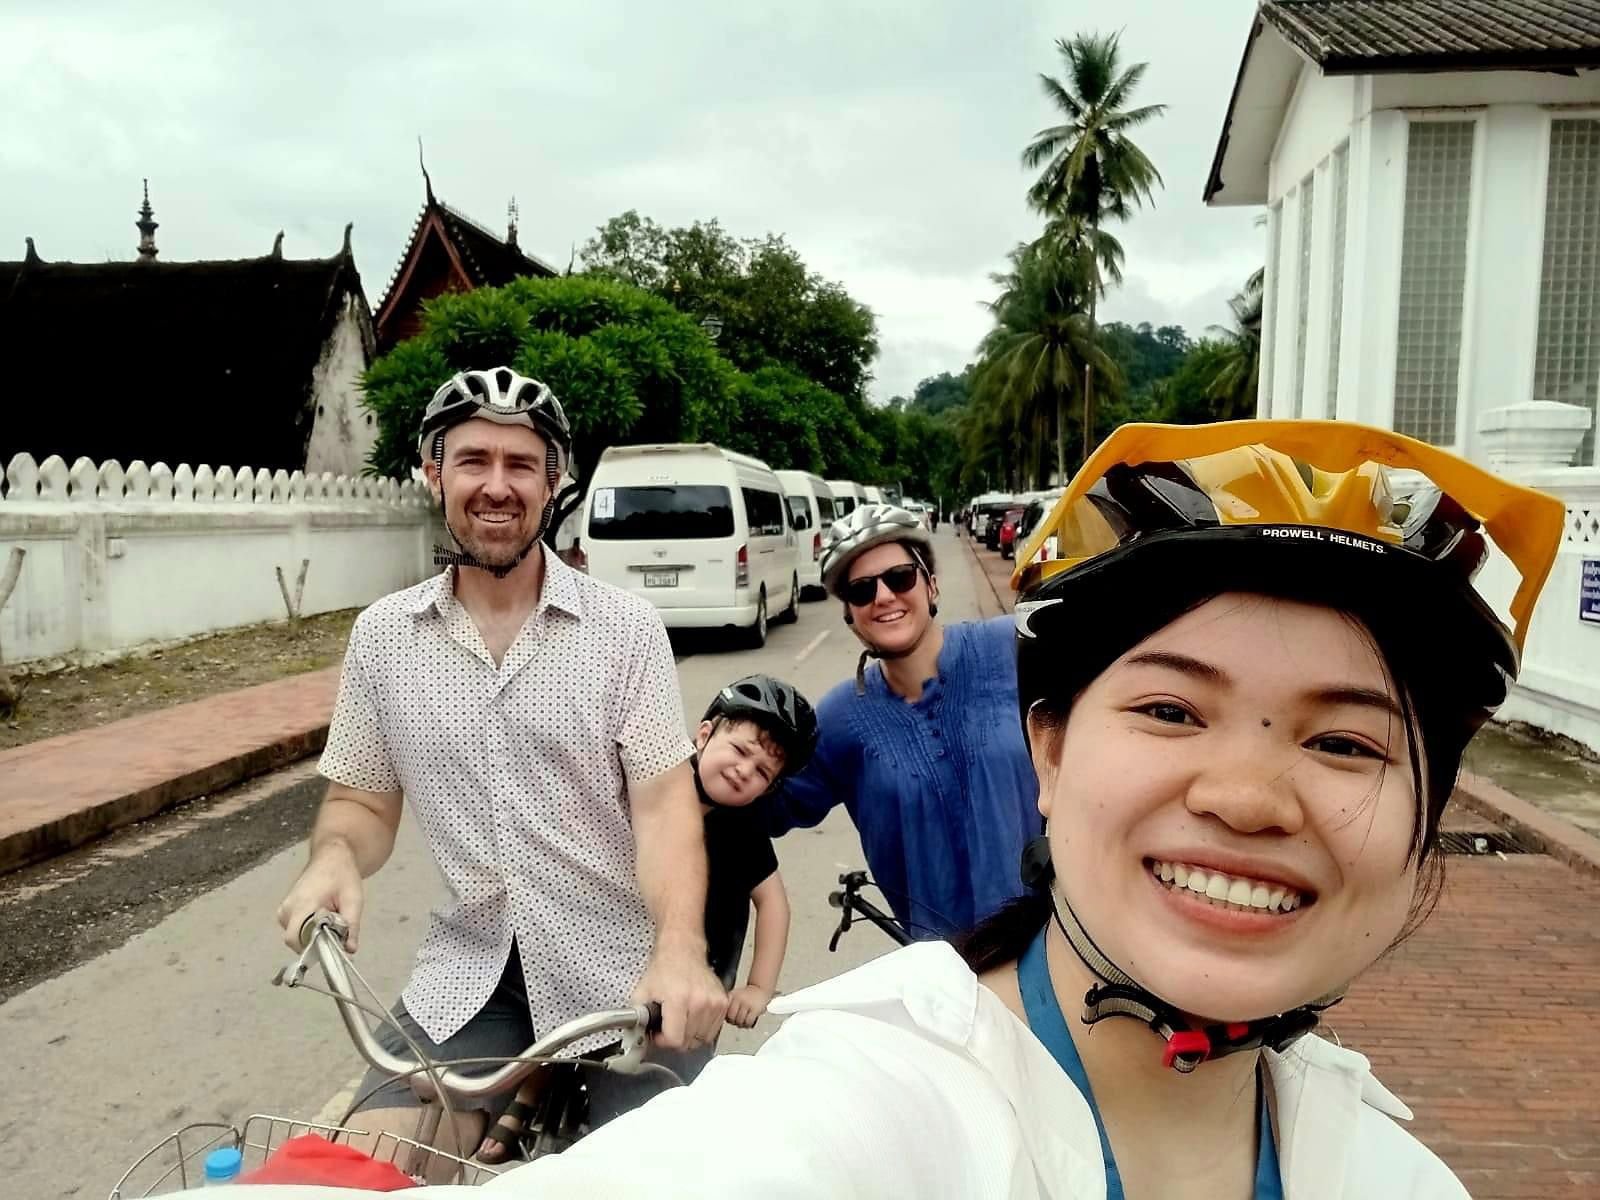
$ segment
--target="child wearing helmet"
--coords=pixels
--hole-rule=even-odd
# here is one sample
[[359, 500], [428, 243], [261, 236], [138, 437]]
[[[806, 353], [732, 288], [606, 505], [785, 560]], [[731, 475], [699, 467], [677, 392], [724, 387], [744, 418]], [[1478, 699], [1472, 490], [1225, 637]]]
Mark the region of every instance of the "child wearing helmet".
[[[1019, 703], [1038, 777], [1046, 833], [1022, 856], [1027, 894], [952, 945], [917, 944], [773, 1004], [792, 1017], [750, 1062], [711, 1070], [685, 1095], [638, 1110], [521, 1178], [561, 1194], [655, 1195], [692, 1185], [695, 1195], [1244, 1198], [1466, 1197], [1451, 1171], [1398, 1124], [1411, 1115], [1358, 1053], [1314, 1032], [1329, 1007], [1425, 917], [1437, 892], [1438, 824], [1468, 741], [1508, 692], [1536, 599], [1561, 543], [1563, 504], [1400, 434], [1333, 421], [1246, 421], [1198, 427], [1123, 426], [1087, 461], [1038, 536], [1057, 535], [1066, 554], [1026, 572], [1016, 614]], [[1473, 584], [1491, 539], [1520, 578], [1505, 608]], [[731, 1152], [701, 1167], [691, 1135], [714, 1115]]]
[[[695, 731], [692, 766], [703, 813], [707, 868], [705, 932], [709, 965], [730, 995], [726, 1023], [743, 1028], [752, 1028], [775, 997], [788, 939], [791, 910], [770, 837], [752, 804], [806, 764], [816, 746], [817, 726], [812, 706], [798, 690], [783, 680], [760, 674], [742, 678], [718, 690]], [[526, 1083], [488, 1134], [479, 1159], [493, 1163], [503, 1162], [532, 1112], [539, 1082]], [[715, 1053], [715, 1042], [681, 1057], [676, 1069], [687, 1079], [693, 1079]], [[756, 915], [752, 963], [743, 986], [736, 983], [752, 907]]]
[[[817, 742], [816, 720], [808, 700], [789, 684], [767, 675], [752, 675], [723, 687], [709, 706], [695, 734], [694, 773], [704, 812], [707, 868], [706, 936], [710, 965], [731, 994], [727, 1022], [743, 1028], [752, 1027], [774, 998], [788, 938], [790, 910], [772, 843], [759, 813], [748, 806], [805, 766]], [[744, 986], [735, 986], [751, 907], [755, 913], [755, 936], [751, 967]]]

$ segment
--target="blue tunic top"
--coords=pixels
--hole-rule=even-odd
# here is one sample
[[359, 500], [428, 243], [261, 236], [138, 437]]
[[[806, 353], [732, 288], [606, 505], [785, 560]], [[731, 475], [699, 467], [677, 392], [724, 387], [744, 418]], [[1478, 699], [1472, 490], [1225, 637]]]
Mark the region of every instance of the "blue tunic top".
[[867, 668], [865, 695], [857, 695], [853, 678], [832, 689], [818, 705], [819, 745], [808, 767], [765, 802], [772, 834], [817, 825], [837, 804], [844, 804], [859, 832], [868, 867], [896, 915], [919, 937], [946, 936], [969, 928], [1023, 891], [1018, 872], [1023, 845], [1041, 830], [1037, 781], [1022, 733], [1018, 704], [1013, 621], [1003, 617], [946, 626], [935, 678], [926, 683], [921, 698], [912, 704], [893, 692], [876, 666]]

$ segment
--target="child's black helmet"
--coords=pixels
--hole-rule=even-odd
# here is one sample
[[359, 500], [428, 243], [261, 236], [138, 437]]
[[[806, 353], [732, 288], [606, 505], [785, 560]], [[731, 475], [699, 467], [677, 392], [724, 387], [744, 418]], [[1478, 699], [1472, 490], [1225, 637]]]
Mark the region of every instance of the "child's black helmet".
[[713, 720], [719, 718], [749, 720], [757, 724], [778, 743], [784, 754], [783, 776], [793, 775], [805, 766], [815, 750], [818, 738], [817, 720], [811, 705], [793, 686], [775, 677], [758, 674], [740, 679], [722, 688], [709, 706], [703, 720]]

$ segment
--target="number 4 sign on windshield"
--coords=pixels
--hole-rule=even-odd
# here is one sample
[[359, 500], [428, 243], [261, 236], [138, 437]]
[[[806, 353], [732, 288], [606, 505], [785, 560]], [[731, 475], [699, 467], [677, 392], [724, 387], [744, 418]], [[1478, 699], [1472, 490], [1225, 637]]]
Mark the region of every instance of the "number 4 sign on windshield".
[[615, 491], [611, 488], [601, 488], [595, 492], [593, 514], [596, 519], [603, 520], [611, 520], [615, 514]]
[[1600, 559], [1584, 559], [1581, 564], [1580, 587], [1580, 607], [1579, 616], [1581, 621], [1600, 625]]

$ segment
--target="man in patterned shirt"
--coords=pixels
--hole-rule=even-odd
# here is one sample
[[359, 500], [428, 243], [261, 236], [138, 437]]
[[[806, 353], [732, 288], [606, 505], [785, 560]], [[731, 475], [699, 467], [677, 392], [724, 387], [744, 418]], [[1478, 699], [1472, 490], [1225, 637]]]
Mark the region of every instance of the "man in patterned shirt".
[[[706, 858], [675, 667], [662, 623], [650, 605], [570, 568], [541, 544], [571, 444], [566, 417], [546, 385], [499, 368], [458, 374], [433, 396], [418, 437], [423, 469], [457, 549], [436, 552], [444, 573], [372, 604], [353, 627], [321, 772], [330, 784], [310, 839], [310, 862], [279, 907], [278, 918], [292, 946], [302, 922], [318, 908], [335, 909], [349, 922], [352, 952], [359, 936], [364, 880], [388, 859], [407, 799], [449, 888], [449, 899], [434, 913], [394, 1016], [418, 1045], [435, 1058], [516, 1055], [542, 1032], [583, 1013], [653, 1000], [663, 1005], [659, 1050], [696, 1052], [715, 1041], [727, 999], [707, 965], [704, 925]], [[364, 1083], [364, 1128], [411, 1134], [419, 1101], [404, 1082], [387, 1086], [375, 1072]], [[591, 1118], [597, 1123], [643, 1098], [633, 1078], [605, 1074], [591, 1080]], [[463, 1113], [460, 1145], [475, 1145], [496, 1104]], [[391, 1050], [409, 1057], [403, 1038], [384, 1028]]]

